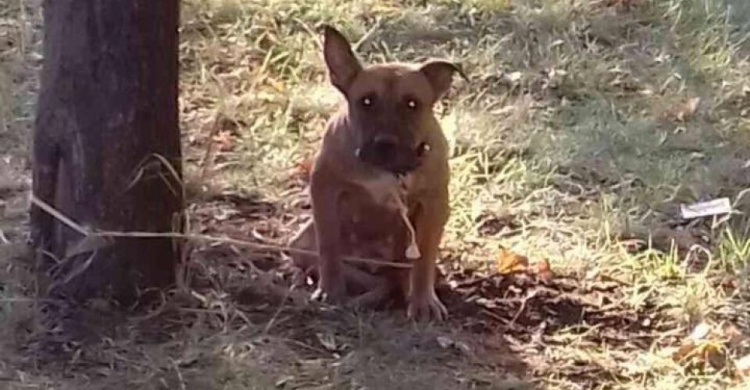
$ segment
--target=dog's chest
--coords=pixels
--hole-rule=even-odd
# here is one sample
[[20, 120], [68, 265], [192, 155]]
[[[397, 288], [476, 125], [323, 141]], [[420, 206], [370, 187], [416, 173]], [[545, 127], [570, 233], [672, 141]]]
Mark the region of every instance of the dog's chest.
[[391, 174], [382, 174], [372, 178], [364, 179], [358, 183], [367, 194], [373, 203], [387, 207], [393, 207], [392, 200], [393, 196], [398, 196], [405, 197], [412, 190], [413, 178], [411, 175], [407, 175], [399, 177]]
[[348, 223], [346, 228], [357, 233], [357, 235], [369, 237], [381, 236], [395, 233], [403, 228], [398, 204], [394, 197], [399, 195], [403, 199], [411, 189], [412, 179], [407, 176], [399, 179], [392, 175], [386, 174], [367, 180], [362, 180], [356, 184], [345, 200], [344, 217]]

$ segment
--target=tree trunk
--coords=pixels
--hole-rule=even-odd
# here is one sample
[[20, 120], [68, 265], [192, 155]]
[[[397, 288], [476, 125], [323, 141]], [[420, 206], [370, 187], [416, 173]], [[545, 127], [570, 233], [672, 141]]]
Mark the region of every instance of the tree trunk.
[[[112, 231], [141, 231], [162, 232], [181, 231], [183, 202], [180, 134], [178, 124], [178, 0], [45, 0], [43, 4], [44, 22], [43, 64], [33, 147], [33, 192], [38, 199], [50, 205], [86, 229]], [[44, 260], [43, 270], [53, 277], [48, 293], [82, 301], [94, 298], [113, 298], [124, 304], [132, 303], [145, 289], [169, 287], [175, 280], [175, 266], [180, 256], [179, 244], [173, 240], [158, 238], [120, 238], [99, 246], [90, 239], [79, 249], [83, 235], [61, 223], [57, 217], [32, 204], [31, 212], [32, 244]]]

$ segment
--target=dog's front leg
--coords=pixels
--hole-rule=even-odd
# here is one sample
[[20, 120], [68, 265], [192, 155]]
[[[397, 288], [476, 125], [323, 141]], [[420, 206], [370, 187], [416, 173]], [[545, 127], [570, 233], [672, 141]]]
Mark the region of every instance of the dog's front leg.
[[340, 217], [339, 202], [341, 194], [340, 185], [332, 180], [329, 174], [318, 167], [312, 171], [310, 187], [311, 202], [316, 233], [317, 248], [319, 257], [318, 265], [320, 268], [318, 289], [314, 295], [319, 296], [324, 300], [333, 302], [340, 301], [346, 294], [346, 288], [341, 257], [342, 253], [341, 221]]
[[415, 262], [411, 271], [410, 282], [409, 304], [407, 313], [409, 318], [416, 319], [427, 317], [442, 320], [447, 314], [447, 310], [435, 293], [436, 267], [436, 262], [445, 224], [448, 220], [450, 211], [447, 194], [440, 194], [436, 196], [430, 196], [421, 200], [414, 218], [414, 223], [417, 244], [421, 255]]

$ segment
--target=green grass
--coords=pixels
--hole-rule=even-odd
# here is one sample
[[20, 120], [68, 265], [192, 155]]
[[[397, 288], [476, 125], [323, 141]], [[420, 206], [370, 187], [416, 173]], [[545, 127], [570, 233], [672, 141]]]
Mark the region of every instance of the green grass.
[[[536, 258], [548, 258], [555, 273], [577, 275], [605, 274], [624, 283], [623, 305], [637, 307], [648, 300], [658, 302], [675, 326], [671, 337], [684, 338], [699, 320], [731, 324], [750, 333], [748, 265], [750, 223], [744, 214], [749, 200], [739, 197], [750, 181], [750, 79], [750, 22], [750, 6], [743, 0], [640, 0], [633, 9], [605, 5], [607, 1], [508, 0], [442, 0], [426, 2], [377, 0], [339, 2], [331, 0], [189, 0], [183, 1], [181, 59], [181, 122], [186, 148], [186, 167], [194, 179], [203, 168], [212, 171], [204, 185], [251, 192], [291, 210], [294, 165], [311, 157], [319, 142], [325, 121], [340, 97], [326, 79], [314, 29], [322, 21], [339, 27], [354, 43], [373, 30], [358, 54], [367, 62], [418, 60], [435, 55], [461, 62], [471, 82], [459, 81], [440, 109], [440, 120], [452, 144], [451, 218], [442, 248], [470, 262], [493, 264], [499, 246]], [[535, 380], [545, 389], [576, 389], [576, 378], [555, 372], [554, 363], [581, 360], [619, 374], [619, 383], [608, 377], [600, 388], [726, 388], [731, 382], [723, 373], [691, 373], [662, 354], [666, 341], [640, 351], [590, 344], [574, 333], [560, 332], [556, 346], [549, 346], [527, 362], [547, 361], [553, 368], [538, 368]], [[331, 366], [318, 367], [309, 362], [294, 370], [261, 364], [264, 354], [286, 361], [263, 347], [248, 354], [228, 352], [233, 340], [186, 340], [220, 360], [191, 371], [197, 379], [204, 370], [219, 369], [223, 388], [238, 388], [249, 380], [242, 370], [274, 383], [274, 375], [326, 376]], [[0, 83], [0, 106], [0, 136], [20, 140], [28, 129], [30, 84], [13, 79], [13, 69], [33, 61], [31, 49], [4, 48], [2, 38], [19, 36], [15, 28], [0, 28], [3, 65]], [[721, 196], [736, 200], [737, 216], [686, 224], [677, 219], [678, 204]], [[393, 347], [365, 342], [359, 351], [366, 356], [347, 361], [366, 387], [386, 383], [374, 380], [379, 353]], [[228, 142], [209, 165], [200, 166], [212, 131], [216, 126]], [[637, 251], [625, 250], [622, 240], [641, 239], [644, 247]], [[488, 233], [484, 225], [499, 219], [513, 224]], [[731, 348], [732, 359], [749, 353], [747, 342]], [[348, 374], [317, 384], [343, 387]], [[727, 279], [736, 280], [737, 288], [728, 293], [720, 287]], [[440, 371], [435, 360], [424, 362], [426, 372]], [[701, 98], [695, 111], [684, 102]], [[1, 20], [20, 19], [18, 9]], [[396, 373], [394, 378], [408, 378], [412, 374]], [[364, 339], [345, 335], [347, 342]], [[242, 334], [227, 330], [227, 338]]]

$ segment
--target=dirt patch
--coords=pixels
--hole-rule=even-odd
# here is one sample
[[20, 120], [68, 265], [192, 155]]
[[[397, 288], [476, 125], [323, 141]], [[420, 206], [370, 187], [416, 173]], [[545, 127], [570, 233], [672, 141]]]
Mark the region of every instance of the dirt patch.
[[623, 284], [598, 278], [586, 280], [558, 275], [548, 282], [524, 273], [512, 275], [488, 275], [469, 270], [462, 270], [448, 275], [447, 280], [451, 287], [444, 285], [441, 292], [455, 317], [461, 318], [462, 327], [478, 333], [489, 332], [500, 332], [510, 344], [519, 347], [518, 352], [529, 362], [537, 362], [532, 369], [534, 374], [544, 376], [556, 374], [589, 388], [601, 383], [623, 378], [626, 374], [614, 365], [598, 365], [594, 362], [549, 358], [542, 362], [537, 354], [559, 346], [574, 343], [631, 353], [646, 351], [657, 343], [666, 345], [675, 338], [664, 337], [673, 326], [655, 302], [647, 301], [635, 308], [627, 303]]

